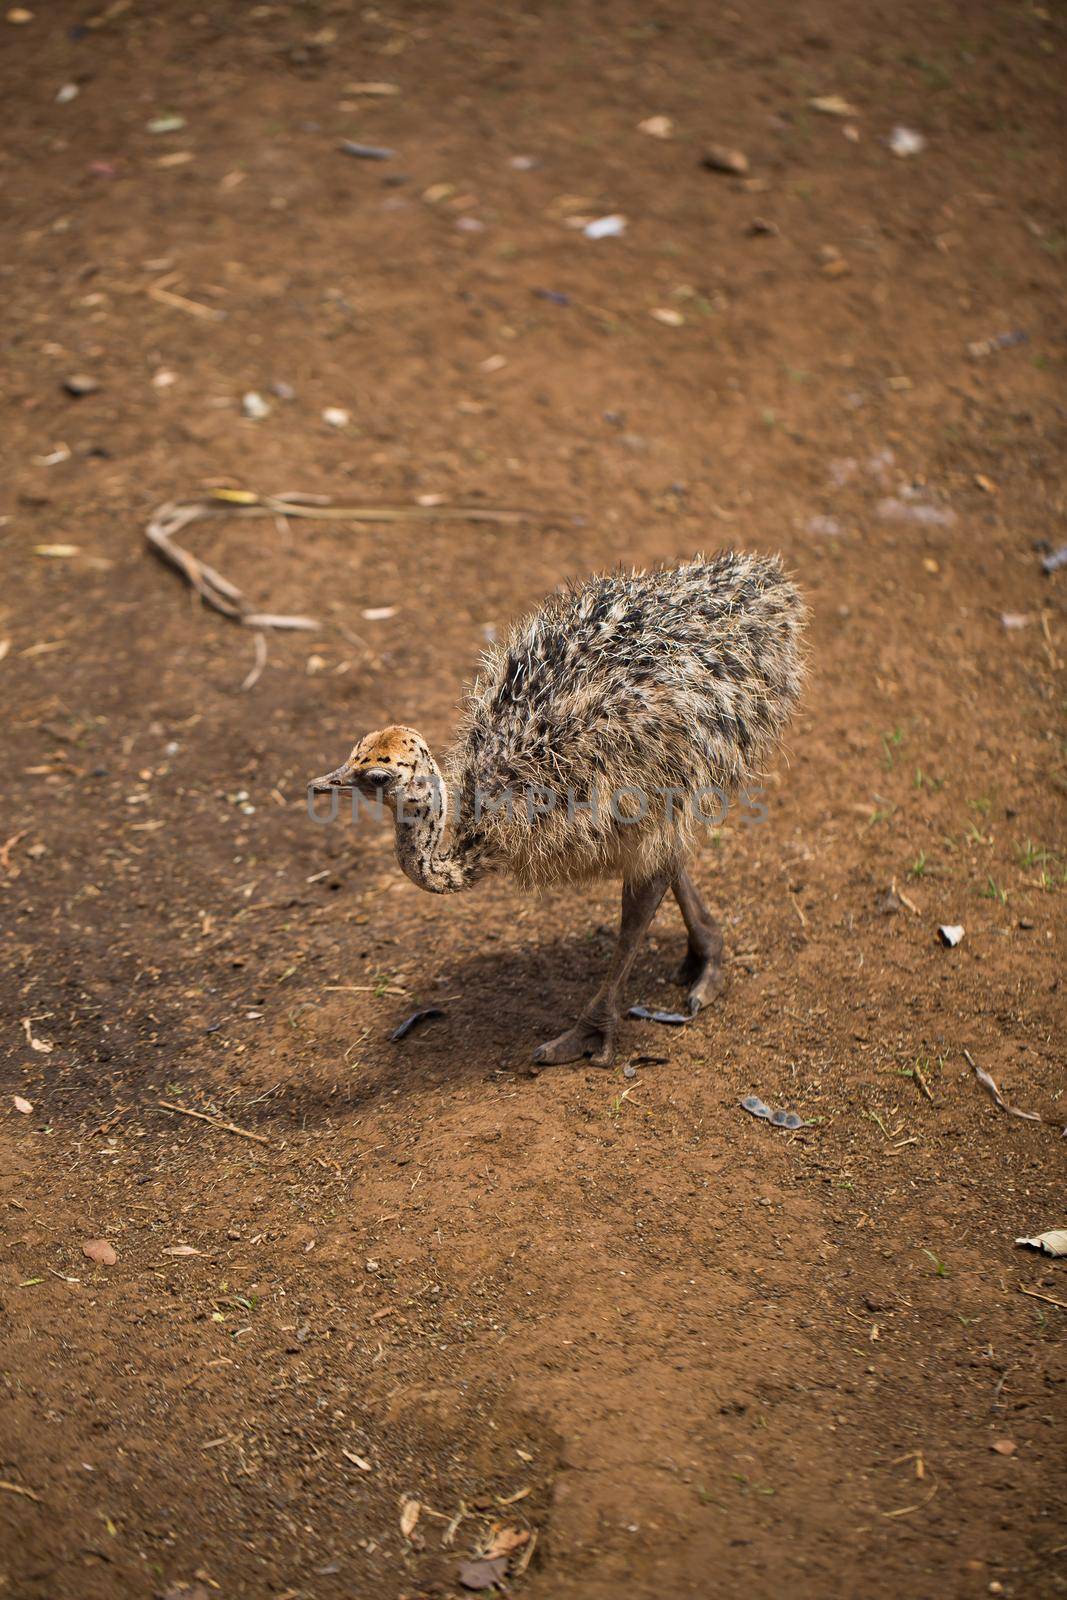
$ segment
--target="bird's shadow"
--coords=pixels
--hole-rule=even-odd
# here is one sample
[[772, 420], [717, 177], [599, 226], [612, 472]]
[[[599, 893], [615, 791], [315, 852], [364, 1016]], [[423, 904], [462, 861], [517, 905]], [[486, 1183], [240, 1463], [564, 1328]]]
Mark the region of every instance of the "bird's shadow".
[[[614, 929], [603, 927], [581, 935], [568, 935], [523, 946], [472, 953], [438, 969], [440, 980], [435, 991], [420, 991], [418, 1007], [399, 1002], [393, 1017], [376, 1038], [368, 1038], [348, 1064], [333, 1056], [318, 1069], [306, 1070], [258, 1109], [260, 1121], [305, 1123], [320, 1116], [351, 1115], [449, 1086], [458, 1087], [511, 1076], [522, 1078], [589, 1067], [588, 1061], [533, 1070], [531, 1057], [537, 1044], [559, 1032], [573, 1021], [606, 972], [614, 942]], [[644, 1002], [657, 992], [673, 1008], [673, 979], [684, 940], [678, 948], [644, 948], [639, 956], [629, 988], [628, 1003]], [[667, 1056], [676, 1030], [626, 1020], [617, 1062], [641, 1051]], [[416, 1023], [401, 1039], [394, 1041], [389, 1034], [416, 1009], [438, 1007], [445, 1014]]]

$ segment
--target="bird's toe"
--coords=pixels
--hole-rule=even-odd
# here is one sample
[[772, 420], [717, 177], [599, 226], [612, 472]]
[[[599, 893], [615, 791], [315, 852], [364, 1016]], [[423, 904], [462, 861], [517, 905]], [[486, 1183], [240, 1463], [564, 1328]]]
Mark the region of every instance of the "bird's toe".
[[702, 1009], [716, 998], [723, 988], [724, 975], [718, 963], [707, 963], [689, 989], [687, 1000], [687, 1004], [690, 1015], [694, 1016]]
[[595, 1065], [610, 1066], [614, 1053], [611, 1031], [592, 1023], [580, 1022], [554, 1039], [544, 1042], [534, 1050], [533, 1059], [536, 1064], [563, 1064], [589, 1057]]

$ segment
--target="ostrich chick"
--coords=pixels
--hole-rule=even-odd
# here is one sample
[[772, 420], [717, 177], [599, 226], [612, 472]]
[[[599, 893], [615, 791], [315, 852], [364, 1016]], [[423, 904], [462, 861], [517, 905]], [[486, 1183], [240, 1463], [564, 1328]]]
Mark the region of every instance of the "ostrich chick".
[[[350, 791], [387, 807], [394, 816], [397, 860], [408, 878], [431, 893], [456, 893], [490, 873], [507, 872], [525, 889], [622, 877], [621, 925], [609, 972], [573, 1027], [535, 1050], [534, 1060], [554, 1064], [589, 1056], [598, 1066], [611, 1064], [626, 983], [637, 951], [668, 887], [676, 898], [689, 936], [681, 974], [693, 1015], [722, 987], [722, 935], [685, 867], [702, 826], [722, 818], [721, 804], [744, 790], [776, 743], [799, 696], [804, 674], [800, 640], [806, 613], [801, 598], [776, 559], [729, 551], [662, 570], [595, 577], [551, 598], [486, 654], [442, 774], [420, 734], [394, 725], [363, 737], [340, 768], [310, 783], [311, 792]], [[713, 820], [708, 818], [708, 796], [721, 803]]]

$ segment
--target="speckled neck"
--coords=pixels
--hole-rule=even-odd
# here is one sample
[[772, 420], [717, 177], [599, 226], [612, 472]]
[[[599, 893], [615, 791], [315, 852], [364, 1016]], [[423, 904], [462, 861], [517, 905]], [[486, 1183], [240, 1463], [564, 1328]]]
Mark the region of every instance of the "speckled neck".
[[[397, 861], [407, 877], [421, 888], [432, 893], [454, 893], [467, 888], [483, 873], [476, 852], [458, 849], [454, 840], [446, 846], [445, 838], [448, 822], [448, 790], [433, 757], [427, 757], [412, 786], [415, 796], [398, 797], [395, 806]], [[429, 796], [423, 799], [422, 790]]]

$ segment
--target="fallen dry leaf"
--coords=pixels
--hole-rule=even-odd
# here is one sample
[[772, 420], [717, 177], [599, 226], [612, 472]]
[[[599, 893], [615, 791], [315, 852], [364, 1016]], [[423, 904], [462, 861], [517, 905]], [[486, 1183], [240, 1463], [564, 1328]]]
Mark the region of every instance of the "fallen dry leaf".
[[410, 1539], [419, 1520], [421, 1509], [420, 1502], [413, 1498], [407, 1498], [402, 1502], [400, 1520], [400, 1529], [405, 1538]]
[[53, 1043], [34, 1036], [32, 1032], [31, 1019], [25, 1017], [22, 1021], [23, 1030], [31, 1048], [35, 1051], [41, 1053], [51, 1053], [55, 1047]]
[[16, 1111], [22, 1114], [27, 1115], [32, 1113], [33, 1107], [32, 1103], [23, 1097], [17, 1094], [13, 1096], [13, 1103]]
[[486, 1558], [492, 1560], [501, 1557], [508, 1557], [528, 1542], [530, 1535], [528, 1530], [500, 1526], [493, 1534], [486, 1552]]
[[358, 1467], [361, 1471], [368, 1472], [372, 1470], [372, 1464], [362, 1457], [346, 1448], [342, 1447], [341, 1454], [350, 1462]]
[[809, 102], [811, 108], [825, 115], [844, 117], [854, 117], [860, 114], [858, 109], [840, 95], [834, 94], [812, 98]]
[[117, 1253], [111, 1244], [103, 1239], [91, 1239], [83, 1243], [82, 1248], [84, 1255], [94, 1262], [108, 1266], [114, 1265], [117, 1261]]
[[479, 1590], [494, 1587], [503, 1580], [506, 1572], [506, 1560], [502, 1556], [493, 1560], [482, 1559], [465, 1561], [460, 1564], [458, 1571], [458, 1578], [461, 1585], [469, 1590]]
[[1035, 1249], [1046, 1255], [1053, 1257], [1067, 1256], [1067, 1228], [1048, 1230], [1036, 1236], [1016, 1238], [1015, 1244]]
[[188, 1245], [178, 1245], [166, 1248], [161, 1252], [165, 1255], [173, 1257], [182, 1257], [197, 1256], [203, 1253], [198, 1249]]

